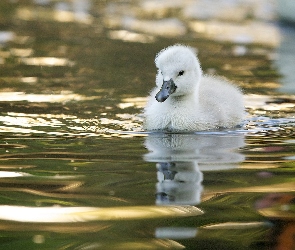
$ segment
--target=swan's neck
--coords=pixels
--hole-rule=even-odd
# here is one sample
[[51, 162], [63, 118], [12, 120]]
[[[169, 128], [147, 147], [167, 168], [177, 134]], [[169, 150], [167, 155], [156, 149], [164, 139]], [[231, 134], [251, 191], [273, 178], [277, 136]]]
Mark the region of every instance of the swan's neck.
[[199, 102], [199, 95], [198, 91], [193, 91], [191, 92], [186, 94], [180, 95], [176, 95], [174, 96], [172, 95], [169, 97], [171, 104], [179, 104], [176, 106], [181, 106], [185, 107], [187, 102], [190, 106], [193, 102], [195, 106], [198, 106]]

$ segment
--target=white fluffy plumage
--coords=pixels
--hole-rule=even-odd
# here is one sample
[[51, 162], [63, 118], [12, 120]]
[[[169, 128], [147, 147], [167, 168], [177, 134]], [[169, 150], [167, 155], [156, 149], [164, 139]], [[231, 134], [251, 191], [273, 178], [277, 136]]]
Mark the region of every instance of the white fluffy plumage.
[[226, 80], [213, 76], [202, 75], [202, 71], [199, 61], [193, 48], [181, 45], [173, 45], [164, 49], [157, 54], [155, 61], [158, 71], [156, 78], [156, 87], [151, 93], [144, 111], [145, 119], [144, 124], [144, 128], [149, 131], [156, 130], [176, 132], [208, 130], [226, 127], [234, 127], [241, 123], [244, 113], [243, 95], [238, 88]]

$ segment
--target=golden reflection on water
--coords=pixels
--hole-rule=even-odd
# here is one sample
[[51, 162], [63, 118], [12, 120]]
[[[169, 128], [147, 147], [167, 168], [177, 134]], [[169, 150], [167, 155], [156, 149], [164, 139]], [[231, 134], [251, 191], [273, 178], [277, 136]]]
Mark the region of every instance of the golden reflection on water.
[[20, 80], [21, 82], [26, 83], [37, 83], [38, 79], [37, 77], [22, 77]]
[[73, 119], [77, 117], [75, 116], [60, 114], [61, 115], [48, 114], [29, 114], [12, 112], [8, 112], [6, 116], [0, 116], [0, 122], [1, 122], [6, 126], [0, 126], [0, 131], [3, 132], [26, 133], [32, 133], [36, 134], [41, 133], [46, 133], [45, 131], [29, 129], [27, 128], [34, 127], [60, 127], [66, 124], [62, 121], [60, 119], [64, 120], [67, 119]]
[[1, 102], [25, 101], [32, 102], [51, 102], [49, 103], [58, 102], [64, 102], [73, 101], [90, 100], [98, 98], [93, 96], [92, 97], [88, 97], [73, 93], [70, 91], [63, 91], [59, 94], [27, 94], [24, 92], [1, 92], [0, 95]]
[[2, 123], [9, 126], [11, 125], [23, 127], [43, 126], [58, 127], [59, 127], [64, 124], [60, 121], [56, 119], [50, 119], [49, 121], [44, 119], [40, 117], [39, 118], [25, 117], [17, 116], [19, 117], [5, 116], [0, 116], [0, 122], [4, 122]]
[[[294, 111], [295, 105], [295, 96], [291, 95], [285, 96], [287, 95], [273, 96], [262, 95], [254, 94], [245, 95], [245, 104], [246, 108], [249, 113], [247, 119], [249, 119], [253, 121], [260, 122], [264, 126], [268, 126], [264, 128], [266, 128], [271, 126], [275, 127], [275, 123], [274, 118], [278, 119], [276, 123], [280, 124], [280, 129], [284, 128], [282, 125], [286, 126], [288, 123], [292, 127], [295, 120], [295, 115]], [[249, 126], [251, 127], [251, 122], [250, 120]], [[256, 125], [255, 125], [257, 130], [257, 123]]]
[[129, 107], [144, 108], [145, 106], [147, 101], [147, 97], [132, 97], [134, 98], [128, 97], [130, 98], [124, 98], [122, 99], [122, 103], [119, 103], [118, 106], [119, 107], [122, 109], [127, 108], [125, 107]]
[[0, 178], [4, 178], [17, 177], [32, 176], [32, 175], [22, 172], [18, 172], [4, 171], [0, 171]]
[[202, 215], [203, 211], [193, 206], [139, 206], [98, 208], [92, 207], [35, 207], [13, 206], [3, 205], [5, 206], [0, 206], [0, 219], [7, 220], [25, 222], [36, 222], [51, 223], [55, 222], [60, 223], [62, 222], [67, 223], [79, 222], [98, 221], [125, 220], [144, 219], [170, 217], [182, 217]]
[[206, 201], [220, 195], [227, 193], [290, 193], [295, 192], [295, 183], [291, 181], [292, 182], [287, 182], [283, 183], [266, 185], [257, 186], [253, 186], [237, 188], [229, 188], [222, 190], [221, 191], [218, 187], [219, 190], [216, 189], [211, 187], [210, 189], [204, 190], [207, 192], [204, 192], [203, 197], [203, 201]]
[[69, 66], [71, 67], [75, 65], [75, 63], [65, 58], [47, 57], [27, 57], [25, 58], [21, 58], [19, 59], [20, 63], [27, 64], [25, 65], [43, 66]]
[[[37, 20], [42, 20], [62, 22], [66, 23], [71, 22], [75, 22], [82, 23], [90, 26], [93, 22], [93, 17], [88, 13], [90, 6], [91, 1], [74, 1], [71, 3], [67, 3], [67, 6], [62, 6], [57, 3], [53, 10], [41, 7], [37, 8], [23, 7], [19, 7], [16, 12], [16, 15], [19, 19], [28, 21]], [[69, 8], [67, 9], [64, 8]]]
[[31, 129], [28, 129], [19, 127], [5, 126], [0, 126], [0, 131], [5, 133], [13, 133], [30, 134], [43, 134], [41, 133], [45, 134], [47, 132], [43, 131]]
[[240, 24], [238, 23], [231, 23], [216, 21], [193, 21], [188, 25], [197, 33], [202, 34], [208, 38], [219, 41], [226, 41], [238, 43], [252, 43], [262, 44], [275, 47], [279, 46], [280, 40], [280, 36], [278, 28], [274, 24], [273, 26], [269, 24], [265, 23], [257, 22], [249, 22]]
[[164, 19], [158, 20], [142, 20], [130, 18], [123, 20], [124, 24], [124, 26], [132, 30], [133, 30], [150, 34], [167, 37], [175, 37], [179, 36], [187, 34], [186, 33], [186, 28], [182, 23], [182, 22], [175, 18]]
[[29, 48], [21, 48], [23, 49], [17, 48], [11, 48], [10, 51], [11, 55], [19, 57], [27, 57], [32, 55], [33, 53], [33, 49]]
[[155, 37], [152, 36], [128, 31], [129, 30], [116, 30], [112, 31], [108, 31], [110, 32], [108, 34], [111, 39], [120, 40], [124, 41], [125, 42], [134, 42], [147, 43], [151, 43], [155, 41]]
[[21, 113], [11, 112], [6, 113], [10, 116], [19, 117], [40, 117], [47, 118], [51, 119], [49, 118], [53, 118], [68, 119], [66, 118], [72, 119], [77, 118], [77, 117], [73, 115], [59, 114], [49, 114], [51, 113], [45, 114], [35, 114]]
[[203, 229], [218, 229], [216, 230], [223, 229], [245, 229], [249, 228], [265, 226], [267, 224], [264, 222], [226, 222], [224, 223], [212, 224], [201, 227]]
[[276, 206], [268, 208], [259, 209], [258, 212], [262, 215], [269, 218], [277, 219], [290, 220], [294, 221], [295, 219], [295, 212], [294, 205], [279, 205], [277, 206]]

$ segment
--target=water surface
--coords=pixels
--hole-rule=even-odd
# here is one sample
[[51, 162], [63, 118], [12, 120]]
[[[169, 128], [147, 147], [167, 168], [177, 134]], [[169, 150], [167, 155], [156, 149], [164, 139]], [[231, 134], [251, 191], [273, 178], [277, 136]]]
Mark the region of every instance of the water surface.
[[[111, 1], [5, 1], [1, 3], [0, 60], [0, 129], [1, 133], [0, 154], [0, 244], [3, 249], [269, 249], [294, 249], [294, 161], [295, 157], [294, 116], [295, 97], [290, 72], [286, 67], [292, 51], [293, 28], [278, 25], [271, 12], [252, 13], [247, 1], [241, 6], [228, 2], [221, 11], [211, 12], [203, 6], [204, 12], [198, 13], [199, 6], [192, 6], [190, 1], [183, 1], [182, 7], [176, 3], [144, 1], [134, 3]], [[156, 70], [153, 62], [155, 54], [161, 49], [175, 43], [185, 43], [197, 48], [204, 72], [225, 76], [243, 89], [246, 102], [246, 118], [239, 128], [219, 131], [202, 131], [188, 134], [148, 133], [142, 130], [142, 112], [148, 93], [153, 88]], [[234, 11], [240, 10], [239, 15], [232, 15], [230, 20], [225, 18]], [[272, 10], [271, 3], [262, 1], [260, 8], [265, 4]], [[266, 36], [261, 35], [261, 29], [268, 31]]]

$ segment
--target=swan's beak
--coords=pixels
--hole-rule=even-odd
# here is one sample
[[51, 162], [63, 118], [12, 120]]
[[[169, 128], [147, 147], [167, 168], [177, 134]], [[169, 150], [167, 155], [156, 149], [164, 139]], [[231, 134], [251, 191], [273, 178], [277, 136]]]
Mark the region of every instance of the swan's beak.
[[160, 90], [156, 95], [155, 97], [158, 102], [163, 102], [173, 93], [174, 93], [177, 87], [172, 79], [168, 80], [170, 81], [163, 81], [163, 84]]

